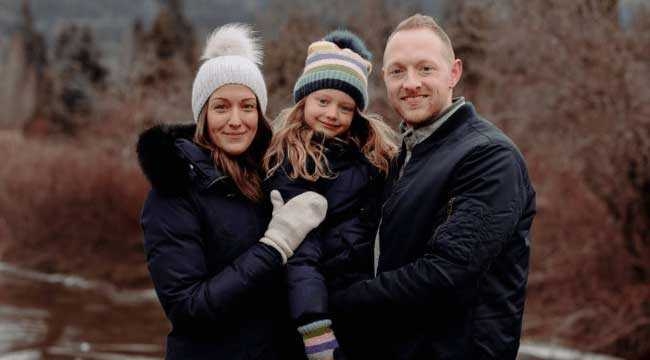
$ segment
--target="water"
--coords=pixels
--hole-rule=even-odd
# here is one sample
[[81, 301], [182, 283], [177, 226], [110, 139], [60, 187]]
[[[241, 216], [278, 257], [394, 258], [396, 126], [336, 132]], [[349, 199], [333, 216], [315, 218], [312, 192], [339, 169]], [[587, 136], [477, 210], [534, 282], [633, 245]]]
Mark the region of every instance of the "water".
[[65, 359], [113, 359], [142, 360], [161, 359], [164, 355], [163, 342], [170, 328], [152, 291], [120, 291], [110, 284], [88, 281], [78, 277], [44, 274], [13, 267], [0, 262], [0, 360]]
[[[20, 268], [0, 262], [0, 360], [81, 359], [114, 360], [145, 360], [162, 359], [164, 355], [163, 345], [169, 326], [152, 290], [136, 291], [123, 291], [107, 283], [91, 281], [76, 276], [56, 274], [46, 274]], [[584, 353], [554, 345], [523, 342], [517, 360], [622, 360], [606, 356]]]

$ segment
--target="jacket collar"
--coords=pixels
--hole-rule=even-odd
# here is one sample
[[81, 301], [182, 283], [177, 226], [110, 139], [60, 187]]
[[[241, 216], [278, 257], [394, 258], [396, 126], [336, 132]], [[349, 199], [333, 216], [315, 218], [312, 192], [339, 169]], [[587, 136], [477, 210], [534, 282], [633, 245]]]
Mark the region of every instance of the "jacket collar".
[[199, 146], [187, 139], [177, 139], [175, 143], [179, 156], [187, 162], [188, 170], [192, 179], [198, 182], [199, 186], [204, 190], [209, 188], [216, 184], [224, 181], [229, 178], [229, 177], [217, 168], [214, 164], [210, 151]]
[[462, 105], [435, 131], [427, 138], [418, 143], [413, 149], [414, 154], [426, 151], [433, 146], [437, 146], [448, 139], [449, 136], [458, 128], [464, 124], [467, 119], [476, 117], [477, 115], [474, 107], [471, 102], [467, 101]]
[[324, 153], [328, 161], [331, 170], [336, 171], [346, 167], [353, 163], [360, 161], [366, 163], [370, 163], [360, 150], [359, 147], [350, 140], [346, 140], [338, 137], [323, 137], [323, 135], [317, 133], [315, 137], [318, 136], [315, 140], [323, 144], [324, 148]]
[[191, 183], [196, 182], [201, 189], [206, 189], [228, 178], [213, 165], [210, 152], [198, 146], [191, 141], [195, 132], [196, 124], [163, 124], [151, 127], [140, 134], [137, 145], [138, 161], [144, 174], [155, 189], [164, 194], [171, 195], [178, 195], [187, 191]]

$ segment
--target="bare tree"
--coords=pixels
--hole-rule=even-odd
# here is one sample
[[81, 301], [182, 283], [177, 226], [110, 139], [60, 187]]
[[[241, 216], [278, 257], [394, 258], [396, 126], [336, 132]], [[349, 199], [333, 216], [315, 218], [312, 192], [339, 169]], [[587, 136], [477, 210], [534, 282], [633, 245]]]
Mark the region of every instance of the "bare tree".
[[92, 120], [95, 114], [96, 103], [106, 89], [106, 78], [109, 72], [101, 63], [101, 53], [95, 43], [91, 28], [70, 25], [63, 28], [57, 37], [51, 69], [53, 74], [54, 86], [53, 97], [51, 101], [51, 108], [50, 120], [57, 129], [67, 134], [75, 134], [80, 127], [89, 124]]
[[21, 9], [21, 22], [16, 31], [12, 34], [7, 51], [8, 56], [0, 70], [0, 78], [3, 85], [0, 89], [0, 105], [3, 109], [3, 113], [0, 119], [0, 127], [9, 128], [21, 128], [25, 123], [47, 111], [47, 102], [52, 85], [50, 77], [47, 71], [48, 66], [46, 48], [44, 38], [34, 27], [32, 13], [28, 1], [24, 0]]
[[196, 42], [193, 28], [182, 13], [182, 0], [169, 0], [162, 6], [150, 29], [145, 29], [138, 21], [133, 27], [133, 61], [131, 65], [131, 85], [132, 93], [128, 97], [134, 100], [136, 111], [134, 115], [135, 122], [145, 127], [155, 122], [169, 122], [188, 121], [191, 113], [189, 100], [193, 75], [197, 65]]

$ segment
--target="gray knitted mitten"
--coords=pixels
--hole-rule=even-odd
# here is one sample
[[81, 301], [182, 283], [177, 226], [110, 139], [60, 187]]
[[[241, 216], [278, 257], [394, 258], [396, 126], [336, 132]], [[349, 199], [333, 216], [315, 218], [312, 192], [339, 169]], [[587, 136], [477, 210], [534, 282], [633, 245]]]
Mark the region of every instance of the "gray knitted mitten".
[[278, 190], [272, 190], [270, 196], [273, 207], [273, 215], [265, 233], [260, 242], [270, 245], [278, 251], [282, 257], [284, 264], [293, 255], [293, 251], [299, 246], [309, 232], [315, 228], [324, 220], [327, 210], [327, 200], [321, 195], [317, 193], [309, 191], [296, 196], [285, 203], [284, 202]]

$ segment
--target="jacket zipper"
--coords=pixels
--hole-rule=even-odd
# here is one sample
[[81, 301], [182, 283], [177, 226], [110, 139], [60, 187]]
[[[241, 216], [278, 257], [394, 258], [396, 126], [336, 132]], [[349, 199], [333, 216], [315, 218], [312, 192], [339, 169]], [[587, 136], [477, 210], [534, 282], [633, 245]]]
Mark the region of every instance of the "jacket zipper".
[[448, 202], [447, 205], [447, 218], [438, 225], [435, 230], [433, 234], [432, 239], [435, 239], [440, 228], [442, 226], [449, 221], [451, 216], [453, 212], [453, 204], [455, 200], [455, 197], [451, 197]]
[[455, 199], [455, 197], [451, 197], [448, 203], [447, 208], [447, 221], [449, 220], [452, 214], [453, 210], [453, 206]]
[[211, 187], [218, 182], [228, 177], [228, 176], [223, 175], [225, 176], [218, 177], [211, 181], [206, 187], [206, 189]]

